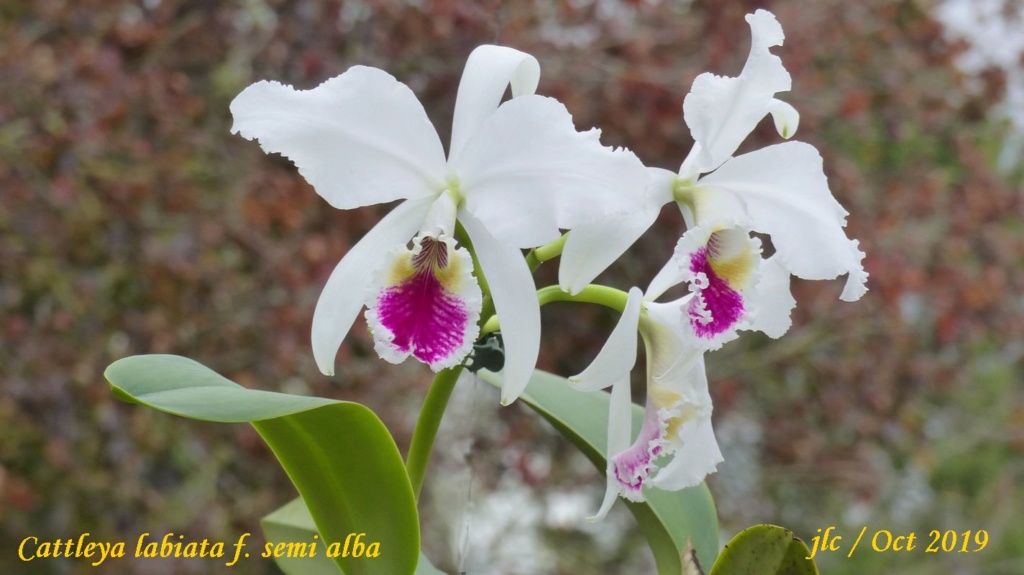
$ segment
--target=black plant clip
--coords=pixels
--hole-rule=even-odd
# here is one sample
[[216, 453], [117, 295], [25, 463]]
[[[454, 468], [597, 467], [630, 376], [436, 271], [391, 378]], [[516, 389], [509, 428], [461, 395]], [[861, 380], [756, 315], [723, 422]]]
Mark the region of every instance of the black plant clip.
[[466, 369], [472, 373], [476, 373], [481, 369], [486, 369], [493, 372], [499, 371], [504, 368], [505, 358], [505, 354], [503, 344], [503, 340], [500, 332], [492, 332], [473, 345], [473, 350], [469, 356], [466, 365]]

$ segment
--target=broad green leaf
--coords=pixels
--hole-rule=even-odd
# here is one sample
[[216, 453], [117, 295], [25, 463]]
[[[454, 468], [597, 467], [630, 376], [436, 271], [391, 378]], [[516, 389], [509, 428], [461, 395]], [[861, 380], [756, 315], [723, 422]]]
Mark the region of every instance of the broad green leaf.
[[817, 567], [812, 559], [806, 559], [811, 554], [806, 545], [789, 530], [773, 525], [756, 525], [737, 534], [725, 547], [711, 570], [709, 575], [818, 575]]
[[333, 559], [346, 575], [405, 575], [414, 573], [419, 553], [419, 526], [415, 500], [401, 456], [388, 430], [372, 411], [361, 404], [247, 389], [228, 380], [189, 358], [167, 355], [147, 355], [125, 358], [110, 365], [105, 373], [117, 397], [180, 416], [214, 422], [250, 422], [269, 445], [308, 506], [322, 539], [318, 551], [335, 542], [343, 544], [349, 534], [365, 533], [362, 540], [370, 553], [377, 542], [378, 557], [338, 557]]
[[[313, 519], [301, 498], [297, 498], [265, 517], [261, 522], [267, 541], [312, 541], [317, 532]], [[286, 575], [338, 575], [338, 569], [325, 555], [318, 552], [317, 556], [309, 559], [294, 559], [280, 558], [276, 560], [278, 565]], [[445, 573], [435, 568], [422, 553], [414, 575], [445, 575]]]
[[776, 572], [779, 575], [819, 575], [819, 571], [813, 559], [806, 559], [811, 556], [811, 551], [802, 540], [794, 536], [792, 540], [788, 545], [786, 554], [780, 566]]
[[427, 557], [421, 554], [418, 566], [414, 575], [447, 575], [446, 573], [434, 567]]
[[[718, 532], [717, 515], [713, 500], [706, 486], [703, 484], [676, 492], [648, 489], [644, 491], [647, 502], [635, 503], [622, 500], [633, 514], [653, 551], [659, 575], [679, 575], [683, 569], [681, 557], [688, 541], [691, 539], [701, 564], [711, 565], [718, 553]], [[606, 468], [607, 423], [610, 395], [605, 392], [582, 392], [572, 388], [566, 379], [538, 370], [534, 374], [526, 390], [520, 398], [541, 415], [580, 449], [603, 474]], [[634, 405], [634, 433], [638, 432], [643, 416], [643, 408]], [[495, 386], [500, 386], [500, 380], [492, 373], [479, 371], [480, 378]]]
[[[261, 523], [267, 543], [290, 542], [304, 542], [319, 541], [313, 537], [318, 534], [315, 524], [301, 497], [295, 499], [264, 517]], [[326, 546], [318, 542], [315, 554], [304, 558], [279, 557], [274, 560], [285, 575], [339, 575], [341, 572], [336, 564], [326, 555]]]

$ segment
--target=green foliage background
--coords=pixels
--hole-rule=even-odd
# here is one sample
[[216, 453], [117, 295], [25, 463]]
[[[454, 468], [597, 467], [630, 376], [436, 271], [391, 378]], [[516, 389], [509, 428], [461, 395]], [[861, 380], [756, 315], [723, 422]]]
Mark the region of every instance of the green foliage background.
[[[648, 164], [674, 169], [692, 144], [681, 117], [681, 101], [697, 73], [737, 74], [750, 43], [742, 15], [760, 6], [774, 11], [788, 35], [780, 54], [794, 78], [794, 91], [782, 96], [803, 114], [798, 136], [821, 149], [833, 191], [850, 213], [849, 234], [862, 240], [872, 291], [860, 303], [842, 304], [838, 285], [795, 281], [794, 329], [779, 342], [748, 335], [707, 360], [727, 462], [711, 480], [727, 536], [759, 521], [783, 524], [808, 541], [817, 528], [833, 525], [852, 538], [861, 526], [908, 531], [988, 529], [990, 546], [980, 554], [873, 554], [821, 557], [822, 573], [1015, 573], [1024, 550], [1024, 393], [1021, 388], [1024, 341], [1024, 202], [1018, 175], [998, 175], [992, 168], [1003, 130], [987, 118], [1003, 87], [999, 73], [985, 74], [981, 91], [969, 91], [950, 63], [957, 49], [944, 40], [927, 2], [887, 0], [628, 2], [478, 2], [374, 0], [352, 1], [46, 0], [5, 2], [0, 8], [0, 492], [0, 573], [95, 573], [75, 560], [21, 564], [14, 550], [23, 537], [65, 538], [89, 531], [96, 540], [133, 540], [145, 532], [233, 542], [243, 531], [258, 534], [258, 518], [292, 498], [294, 491], [252, 428], [189, 422], [116, 402], [101, 375], [107, 363], [133, 353], [190, 355], [245, 386], [361, 401], [381, 415], [404, 450], [430, 374], [420, 365], [391, 366], [376, 359], [369, 336], [358, 325], [341, 351], [337, 378], [324, 378], [313, 364], [308, 335], [313, 306], [334, 264], [387, 208], [338, 212], [319, 199], [288, 162], [230, 134], [229, 101], [250, 82], [266, 78], [308, 88], [356, 63], [382, 67], [413, 87], [446, 141], [460, 69], [473, 46], [494, 41], [532, 52], [542, 64], [541, 92], [564, 100], [580, 128], [600, 127], [608, 144], [629, 146]], [[478, 479], [484, 488], [516, 473], [539, 491], [555, 481], [601, 484], [597, 476], [555, 466], [541, 474], [501, 454], [539, 451], [560, 459], [570, 451], [522, 406], [492, 411], [497, 430], [477, 442], [478, 459], [495, 467]], [[587, 365], [615, 318], [587, 307], [546, 309], [542, 368], [568, 375]], [[671, 251], [682, 225], [678, 215], [666, 210], [656, 228], [602, 279], [621, 287], [646, 283]], [[218, 566], [207, 561], [122, 561], [104, 564], [101, 573], [209, 573]], [[573, 562], [550, 567], [555, 573], [607, 573], [607, 565], [588, 565], [584, 542], [571, 532], [552, 532], [551, 538]], [[273, 573], [270, 562], [255, 560], [230, 569], [237, 574]], [[740, 151], [778, 140], [766, 122]], [[540, 283], [554, 281], [554, 266], [546, 266]]]

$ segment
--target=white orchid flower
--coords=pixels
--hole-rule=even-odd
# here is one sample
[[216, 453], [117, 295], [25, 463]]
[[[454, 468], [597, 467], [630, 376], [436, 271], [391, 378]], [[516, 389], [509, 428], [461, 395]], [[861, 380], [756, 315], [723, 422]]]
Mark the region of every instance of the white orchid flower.
[[[693, 344], [710, 350], [735, 337], [737, 329], [757, 329], [777, 338], [790, 328], [789, 312], [795, 304], [789, 290], [789, 274], [808, 279], [830, 279], [849, 274], [841, 299], [854, 302], [866, 292], [866, 275], [861, 262], [865, 254], [844, 233], [846, 212], [830, 193], [819, 153], [811, 145], [791, 141], [734, 157], [736, 149], [762, 119], [770, 113], [781, 136], [789, 139], [796, 131], [800, 117], [793, 107], [775, 98], [775, 93], [791, 89], [790, 75], [769, 48], [783, 44], [783, 30], [773, 15], [761, 9], [746, 17], [753, 37], [748, 59], [739, 77], [722, 77], [707, 73], [697, 76], [683, 104], [684, 118], [696, 143], [677, 173], [650, 167], [644, 210], [572, 230], [565, 244], [560, 271], [561, 288], [575, 294], [615, 260], [652, 224], [662, 206], [675, 201], [682, 212], [688, 228], [676, 247], [675, 258], [679, 281], [688, 281], [696, 297], [686, 301], [685, 312]], [[748, 234], [752, 231], [768, 234], [777, 252], [769, 259], [760, 258], [760, 242]]]
[[[644, 501], [643, 488], [651, 486], [667, 490], [677, 490], [699, 484], [723, 459], [711, 426], [712, 405], [705, 370], [702, 350], [688, 345], [683, 323], [679, 321], [679, 306], [695, 296], [691, 294], [679, 300], [663, 303], [653, 301], [673, 285], [668, 274], [659, 274], [645, 295], [637, 288], [631, 288], [621, 319], [598, 355], [588, 368], [570, 380], [578, 389], [590, 391], [612, 386], [609, 419], [605, 499], [593, 520], [600, 520], [609, 512], [618, 494], [631, 501]], [[630, 373], [636, 362], [637, 333], [642, 336], [647, 355], [647, 399], [645, 413], [638, 437], [631, 444], [632, 424], [632, 403], [630, 397]]]
[[[482, 295], [469, 253], [454, 242], [457, 220], [472, 242], [499, 316], [506, 349], [502, 401], [507, 404], [517, 398], [529, 380], [539, 351], [540, 317], [533, 279], [520, 250], [553, 242], [563, 230], [614, 213], [638, 209], [634, 199], [620, 191], [643, 188], [644, 168], [631, 152], [602, 147], [596, 130], [578, 133], [566, 108], [554, 99], [534, 95], [541, 74], [537, 60], [528, 54], [506, 47], [480, 46], [470, 55], [459, 86], [448, 155], [413, 91], [382, 70], [359, 65], [307, 92], [267, 80], [251, 85], [232, 101], [233, 132], [258, 140], [265, 152], [286, 155], [325, 200], [341, 210], [404, 199], [348, 252], [329, 277], [314, 313], [312, 332], [313, 353], [321, 371], [331, 376], [337, 351], [364, 303], [379, 355], [395, 363], [412, 355], [436, 371], [462, 362], [477, 337]], [[510, 85], [513, 99], [500, 103]]]

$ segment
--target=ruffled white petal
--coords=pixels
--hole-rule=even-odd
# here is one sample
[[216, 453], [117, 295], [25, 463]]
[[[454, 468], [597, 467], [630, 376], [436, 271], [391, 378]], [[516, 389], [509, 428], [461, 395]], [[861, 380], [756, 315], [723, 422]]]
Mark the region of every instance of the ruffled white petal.
[[490, 290], [501, 327], [505, 349], [501, 404], [507, 405], [514, 401], [526, 387], [535, 368], [540, 346], [540, 308], [532, 275], [520, 251], [497, 240], [482, 222], [464, 210], [460, 210], [459, 218], [471, 240]]
[[231, 131], [249, 139], [257, 139], [267, 153], [280, 153], [293, 161], [304, 178], [334, 207], [343, 209], [427, 196], [441, 191], [446, 173], [446, 163], [442, 145], [422, 106], [410, 89], [379, 69], [357, 66], [311, 90], [296, 90], [281, 83], [262, 81], [248, 87], [234, 99], [229, 108], [235, 120]]
[[665, 490], [674, 491], [697, 485], [710, 474], [716, 471], [717, 465], [724, 460], [713, 431], [710, 415], [692, 423], [686, 432], [687, 437], [683, 447], [675, 451], [673, 459], [653, 476], [650, 483], [655, 487]]
[[507, 87], [511, 87], [513, 97], [534, 93], [539, 82], [540, 66], [533, 56], [511, 48], [484, 44], [475, 49], [469, 56], [459, 85], [453, 120], [452, 139], [449, 154], [452, 163], [458, 158], [463, 147], [488, 116], [497, 109]]
[[620, 491], [615, 471], [614, 456], [627, 450], [630, 445], [632, 430], [632, 405], [628, 372], [626, 377], [615, 382], [612, 387], [609, 410], [606, 459], [607, 457], [606, 474], [606, 492], [599, 511], [592, 517], [588, 518], [589, 521], [598, 521], [603, 519], [611, 509]]
[[628, 379], [629, 373], [635, 365], [638, 327], [640, 314], [643, 303], [643, 294], [639, 288], [633, 287], [629, 292], [626, 306], [616, 326], [592, 363], [582, 373], [569, 378], [569, 382], [580, 390], [591, 391], [605, 388], [624, 378]]
[[748, 59], [739, 76], [734, 78], [705, 73], [697, 77], [684, 101], [684, 117], [694, 139], [701, 145], [700, 156], [692, 167], [695, 174], [712, 170], [726, 161], [760, 121], [771, 111], [775, 93], [791, 89], [791, 78], [779, 58], [770, 52], [769, 48], [783, 44], [784, 36], [781, 26], [770, 12], [759, 10], [746, 17], [752, 31], [752, 42]]
[[528, 94], [504, 103], [485, 121], [467, 143], [454, 166], [465, 198], [465, 208], [486, 224], [489, 231], [503, 243], [525, 248], [546, 244], [561, 236], [560, 229], [570, 229], [612, 214], [642, 210], [646, 176], [645, 168], [631, 152], [609, 148], [600, 144], [598, 131], [577, 132], [565, 107], [554, 99]]
[[559, 283], [562, 290], [574, 295], [578, 293], [613, 263], [648, 230], [658, 216], [662, 207], [672, 201], [672, 188], [676, 179], [676, 174], [667, 170], [648, 168], [647, 173], [647, 183], [644, 193], [644, 207], [639, 211], [604, 218], [594, 222], [580, 224], [570, 231], [562, 251], [559, 267]]
[[432, 198], [405, 201], [396, 207], [373, 228], [343, 257], [330, 276], [317, 303], [313, 316], [311, 337], [314, 357], [319, 368], [325, 375], [333, 375], [335, 355], [364, 303], [366, 291], [373, 277], [367, 272], [376, 268], [389, 250], [408, 241], [417, 231], [432, 202]]
[[866, 292], [867, 275], [862, 266], [863, 252], [859, 250], [857, 241], [849, 239], [843, 230], [847, 213], [830, 192], [822, 166], [822, 159], [813, 146], [799, 142], [786, 142], [736, 157], [700, 180], [699, 185], [704, 189], [698, 199], [699, 218], [726, 217], [723, 210], [729, 205], [741, 205], [753, 229], [770, 235], [781, 264], [793, 274], [804, 279], [830, 279], [850, 273], [842, 298], [848, 301], [856, 300]]
[[653, 486], [668, 490], [678, 490], [698, 484], [709, 474], [714, 472], [717, 466], [723, 459], [711, 427], [712, 402], [709, 392], [703, 355], [699, 355], [687, 370], [667, 374], [649, 388], [649, 397], [657, 397], [660, 389], [680, 398], [680, 404], [673, 409], [684, 422], [675, 424], [676, 429], [666, 429], [666, 433], [674, 433], [663, 438], [665, 448], [672, 456], [672, 460], [653, 475], [651, 482]]
[[761, 331], [773, 338], [778, 338], [787, 332], [791, 325], [791, 313], [797, 304], [790, 290], [790, 272], [782, 266], [777, 256], [772, 256], [761, 263], [760, 270], [760, 280], [755, 288], [750, 292], [749, 299], [754, 317], [749, 329]]

